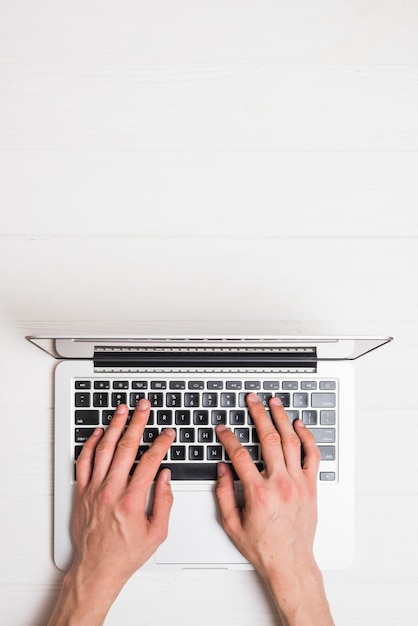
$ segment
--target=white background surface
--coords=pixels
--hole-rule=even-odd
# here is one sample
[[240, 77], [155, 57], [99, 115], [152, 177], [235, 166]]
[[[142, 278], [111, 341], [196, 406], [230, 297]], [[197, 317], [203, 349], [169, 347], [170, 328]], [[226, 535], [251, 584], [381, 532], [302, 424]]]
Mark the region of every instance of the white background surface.
[[[302, 0], [288, 1], [222, 0], [102, 0], [2, 0], [0, 7], [0, 269], [0, 409], [3, 434], [1, 447], [0, 586], [3, 625], [45, 625], [57, 595], [62, 575], [52, 563], [52, 514], [53, 360], [23, 340], [29, 333], [140, 332], [151, 322], [171, 322], [180, 331], [221, 329], [245, 332], [249, 321], [280, 332], [393, 334], [396, 341], [357, 362], [356, 553], [350, 570], [324, 573], [337, 626], [417, 625], [418, 621], [417, 456], [418, 419], [413, 397], [417, 387], [418, 147], [418, 6], [414, 0]], [[135, 575], [106, 619], [108, 625], [274, 625], [278, 619], [261, 583], [253, 572], [202, 571]]]

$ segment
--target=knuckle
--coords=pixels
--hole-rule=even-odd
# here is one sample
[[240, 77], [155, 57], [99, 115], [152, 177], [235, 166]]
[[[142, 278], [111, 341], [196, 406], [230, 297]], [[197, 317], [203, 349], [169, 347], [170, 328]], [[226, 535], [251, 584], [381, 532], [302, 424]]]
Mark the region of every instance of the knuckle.
[[249, 454], [247, 450], [241, 446], [234, 451], [231, 456], [231, 460], [234, 465], [235, 462], [240, 463], [247, 461], [249, 457]]
[[124, 437], [118, 442], [117, 447], [118, 449], [124, 451], [130, 451], [133, 449], [138, 447], [136, 443], [128, 437]]

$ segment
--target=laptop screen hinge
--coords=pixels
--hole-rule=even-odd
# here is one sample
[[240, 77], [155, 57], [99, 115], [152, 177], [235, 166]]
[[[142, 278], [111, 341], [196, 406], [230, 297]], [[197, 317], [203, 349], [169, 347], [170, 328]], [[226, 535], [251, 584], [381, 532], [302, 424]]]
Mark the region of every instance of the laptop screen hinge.
[[209, 348], [153, 347], [99, 347], [94, 350], [94, 365], [96, 369], [105, 370], [121, 370], [125, 369], [146, 371], [167, 370], [183, 370], [192, 371], [196, 370], [219, 371], [243, 370], [248, 371], [256, 370], [271, 371], [316, 371], [317, 357], [315, 347], [303, 348], [279, 347], [269, 348], [229, 348], [225, 349], [213, 347]]

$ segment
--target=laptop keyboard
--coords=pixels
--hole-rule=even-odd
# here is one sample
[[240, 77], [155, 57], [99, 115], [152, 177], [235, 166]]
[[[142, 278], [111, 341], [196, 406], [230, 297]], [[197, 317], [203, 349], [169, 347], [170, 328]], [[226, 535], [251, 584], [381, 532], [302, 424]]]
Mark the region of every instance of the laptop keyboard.
[[245, 397], [248, 392], [256, 393], [268, 411], [269, 397], [279, 396], [291, 422], [300, 417], [314, 436], [321, 452], [319, 481], [333, 483], [337, 482], [338, 381], [313, 377], [309, 379], [260, 377], [235, 378], [195, 378], [173, 377], [169, 380], [156, 375], [139, 377], [80, 379], [74, 380], [73, 400], [74, 420], [74, 461], [78, 458], [84, 443], [97, 426], [105, 428], [109, 425], [116, 407], [122, 403], [130, 407], [128, 422], [140, 398], [149, 399], [152, 408], [136, 458], [135, 465], [152, 444], [162, 429], [170, 427], [176, 431], [176, 438], [161, 466], [171, 469], [172, 480], [215, 480], [217, 463], [221, 461], [230, 462], [215, 433], [215, 425], [225, 424], [232, 430], [249, 453], [259, 469], [263, 468], [260, 446], [256, 431], [246, 406]]

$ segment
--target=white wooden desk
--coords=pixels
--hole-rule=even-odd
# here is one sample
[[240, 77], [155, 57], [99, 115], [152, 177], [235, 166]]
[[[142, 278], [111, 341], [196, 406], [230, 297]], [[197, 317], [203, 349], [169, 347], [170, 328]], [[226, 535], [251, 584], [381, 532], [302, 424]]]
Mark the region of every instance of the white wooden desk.
[[[52, 376], [53, 360], [23, 340], [26, 334], [128, 331], [171, 320], [179, 329], [244, 328], [253, 321], [291, 333], [393, 334], [396, 341], [357, 362], [356, 552], [353, 566], [347, 571], [324, 573], [337, 626], [417, 625], [418, 621], [417, 456], [418, 419], [413, 394], [417, 387], [418, 246], [418, 9], [415, 0], [347, 1], [166, 0], [72, 1], [3, 0], [0, 7], [0, 172], [0, 409], [2, 430], [0, 544], [1, 623], [10, 626], [45, 625], [63, 578], [52, 562]], [[136, 575], [126, 587], [106, 620], [108, 625], [276, 625], [274, 608], [254, 572], [201, 571]]]

